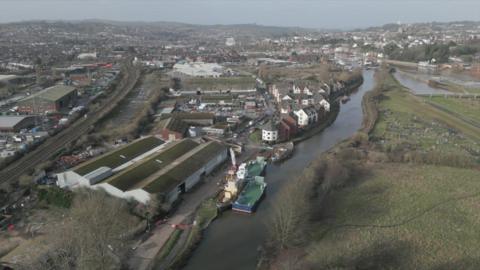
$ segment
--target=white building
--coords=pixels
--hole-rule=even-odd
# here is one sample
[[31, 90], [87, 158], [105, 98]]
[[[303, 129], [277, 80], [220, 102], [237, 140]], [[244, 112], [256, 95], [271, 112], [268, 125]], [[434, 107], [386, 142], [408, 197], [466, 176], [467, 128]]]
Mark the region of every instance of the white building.
[[231, 46], [229, 47], [234, 46], [236, 45], [236, 42], [234, 38], [232, 37], [228, 37], [226, 40], [225, 45], [227, 46]]
[[326, 100], [324, 99], [320, 101], [319, 104], [323, 107], [326, 112], [329, 112], [330, 110], [330, 103]]
[[184, 62], [186, 63], [176, 63], [173, 67], [174, 72], [189, 76], [198, 77], [219, 77], [223, 75], [223, 68], [221, 65], [214, 63], [194, 62], [190, 63]]
[[302, 109], [297, 109], [299, 110], [294, 110], [294, 113], [297, 117], [297, 123], [299, 127], [304, 127], [308, 126], [309, 122], [309, 117], [307, 113]]
[[294, 113], [297, 117], [297, 123], [299, 127], [303, 128], [315, 123], [318, 121], [318, 113], [314, 107], [313, 106], [309, 106], [301, 109], [295, 110], [294, 109]]
[[267, 124], [262, 127], [262, 141], [266, 142], [267, 143], [273, 143], [277, 141], [279, 136], [279, 134], [278, 129], [272, 121], [269, 121]]
[[83, 60], [88, 59], [97, 59], [97, 53], [95, 52], [91, 53], [82, 53], [77, 56], [77, 59]]

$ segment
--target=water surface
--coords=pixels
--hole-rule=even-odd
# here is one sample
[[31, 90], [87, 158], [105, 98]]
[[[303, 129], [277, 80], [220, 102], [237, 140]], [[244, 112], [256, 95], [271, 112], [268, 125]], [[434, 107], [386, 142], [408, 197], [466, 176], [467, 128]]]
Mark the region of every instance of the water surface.
[[350, 101], [342, 105], [340, 112], [335, 122], [321, 133], [303, 142], [296, 145], [295, 154], [292, 158], [282, 164], [276, 165], [269, 164], [267, 168], [266, 179], [268, 185], [266, 198], [262, 201], [255, 215], [243, 215], [229, 211], [225, 212], [222, 216], [212, 223], [205, 232], [204, 237], [187, 264], [184, 269], [189, 270], [236, 270], [255, 269], [259, 253], [258, 249], [267, 239], [266, 222], [277, 192], [286, 181], [293, 181], [309, 163], [313, 159], [323, 152], [331, 148], [338, 142], [351, 136], [360, 128], [363, 118], [361, 103], [364, 93], [372, 89], [374, 84], [373, 71], [364, 71], [364, 84], [351, 97]]

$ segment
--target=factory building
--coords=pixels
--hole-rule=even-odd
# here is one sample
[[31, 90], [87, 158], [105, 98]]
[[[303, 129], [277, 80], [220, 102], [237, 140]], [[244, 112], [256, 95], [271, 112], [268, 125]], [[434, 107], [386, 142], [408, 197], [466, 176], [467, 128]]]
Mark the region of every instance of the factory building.
[[[110, 160], [119, 156], [118, 150], [107, 154], [98, 159], [63, 173], [58, 174], [58, 180], [57, 184], [61, 187], [73, 188], [79, 186], [84, 186], [96, 189], [100, 188], [112, 195], [122, 198], [133, 199], [141, 203], [147, 203], [152, 197], [161, 198], [163, 203], [170, 204], [177, 200], [180, 194], [187, 192], [191, 189], [205, 176], [211, 173], [215, 168], [227, 159], [227, 149], [222, 144], [215, 142], [199, 143], [189, 139], [184, 140], [166, 143], [154, 147], [132, 159], [130, 155], [124, 159], [128, 162], [121, 164], [116, 163], [115, 168], [102, 160]], [[135, 148], [129, 145], [119, 151], [128, 152]]]
[[26, 129], [31, 127], [34, 126], [35, 122], [35, 117], [31, 116], [0, 116], [0, 132], [18, 132], [23, 129]]
[[74, 105], [77, 97], [77, 92], [76, 88], [69, 86], [61, 85], [57, 85], [45, 89], [33, 94], [22, 100], [18, 104], [18, 110], [19, 112], [35, 114], [39, 113], [41, 114], [49, 112], [59, 112], [68, 110], [68, 108]]

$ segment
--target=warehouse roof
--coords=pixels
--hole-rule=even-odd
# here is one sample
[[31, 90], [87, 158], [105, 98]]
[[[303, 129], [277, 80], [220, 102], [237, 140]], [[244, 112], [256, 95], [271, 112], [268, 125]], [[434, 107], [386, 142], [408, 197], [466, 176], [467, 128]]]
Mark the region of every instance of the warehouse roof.
[[148, 180], [148, 183], [142, 188], [149, 193], [162, 193], [169, 192], [170, 190], [184, 181], [191, 175], [209, 162], [219, 154], [226, 149], [225, 147], [219, 143], [212, 141], [211, 142], [201, 145], [189, 152], [192, 155], [187, 156], [176, 164], [169, 170]]
[[39, 98], [51, 101], [56, 101], [68, 95], [76, 90], [76, 88], [70, 86], [60, 85], [56, 85], [42, 90], [41, 91], [31, 95], [24, 100], [29, 100], [35, 98]]
[[19, 76], [13, 75], [4, 75], [0, 74], [0, 81], [6, 81], [14, 79], [18, 77]]
[[75, 172], [80, 175], [85, 175], [101, 167], [107, 167], [113, 169], [149, 151], [162, 144], [163, 144], [163, 141], [153, 136], [149, 136], [135, 141], [131, 143], [121, 147], [113, 151], [103, 155], [95, 159], [86, 162], [81, 164], [74, 169]]
[[188, 129], [188, 124], [185, 122], [181, 120], [174, 117], [172, 117], [167, 120], [166, 121], [164, 127], [166, 129], [183, 134], [185, 134]]
[[12, 128], [16, 125], [28, 117], [22, 116], [0, 116], [0, 128]]
[[128, 169], [108, 179], [107, 182], [112, 185], [123, 191], [135, 189], [145, 179], [154, 174], [199, 145], [199, 144], [189, 139], [181, 141], [154, 155], [143, 161], [137, 165], [135, 165]]

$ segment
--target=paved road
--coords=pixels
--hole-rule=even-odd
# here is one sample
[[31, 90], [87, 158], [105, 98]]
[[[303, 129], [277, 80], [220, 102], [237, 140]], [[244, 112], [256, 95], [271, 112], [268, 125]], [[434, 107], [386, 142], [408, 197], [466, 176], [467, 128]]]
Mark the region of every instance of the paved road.
[[[173, 224], [180, 224], [195, 212], [195, 211], [203, 201], [214, 196], [218, 189], [217, 183], [221, 180], [224, 175], [224, 170], [219, 170], [216, 175], [208, 177], [196, 188], [192, 191], [183, 195], [183, 201], [172, 216], [168, 219], [168, 223]], [[142, 243], [135, 249], [134, 253], [129, 262], [130, 269], [143, 270], [151, 269], [155, 258], [175, 230], [169, 225], [165, 224], [155, 228], [151, 237]], [[247, 149], [238, 160], [245, 160], [251, 157], [257, 151], [254, 149]]]

